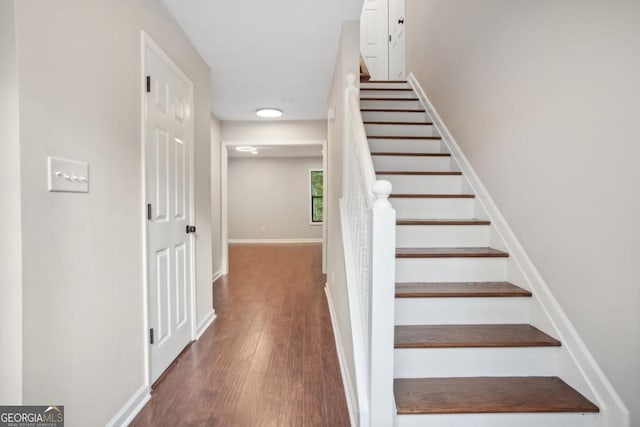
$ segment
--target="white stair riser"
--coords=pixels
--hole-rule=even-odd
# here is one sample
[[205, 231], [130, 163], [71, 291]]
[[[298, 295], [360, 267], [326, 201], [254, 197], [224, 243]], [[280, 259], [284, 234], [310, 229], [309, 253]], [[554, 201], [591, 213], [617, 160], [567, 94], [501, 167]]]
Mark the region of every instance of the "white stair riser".
[[530, 323], [530, 298], [502, 298], [498, 297], [458, 298], [396, 298], [395, 307], [395, 325], [447, 324], [515, 324]]
[[393, 192], [399, 194], [462, 194], [462, 176], [458, 175], [378, 175], [378, 179], [384, 179], [390, 181], [393, 186]]
[[576, 413], [516, 413], [514, 414], [445, 414], [423, 415], [398, 415], [396, 427], [598, 427], [600, 415], [591, 413], [586, 414]]
[[374, 139], [370, 138], [368, 141], [371, 152], [385, 152], [418, 153], [437, 153], [446, 152], [445, 147], [441, 140], [413, 140], [391, 139]]
[[422, 112], [405, 112], [375, 111], [362, 111], [361, 113], [364, 121], [388, 121], [411, 122], [423, 122], [427, 121], [427, 117], [426, 113]]
[[448, 156], [386, 156], [374, 155], [372, 157], [375, 171], [451, 171], [451, 158]]
[[447, 225], [448, 226], [418, 225], [401, 225], [396, 227], [396, 247], [478, 247], [489, 246], [489, 226]]
[[473, 218], [474, 214], [474, 199], [464, 198], [427, 198], [423, 199], [415, 198], [390, 198], [390, 201], [397, 214], [397, 218], [418, 218], [429, 219], [440, 218], [463, 219]]
[[556, 376], [558, 372], [558, 355], [560, 351], [558, 347], [513, 347], [509, 348], [437, 348], [415, 349], [394, 349], [394, 378], [472, 377], [483, 376]]
[[399, 125], [395, 124], [391, 125], [375, 124], [365, 124], [365, 128], [367, 135], [384, 136], [436, 136], [434, 127], [430, 125]]
[[[368, 90], [368, 89], [360, 91], [360, 99], [373, 98], [417, 98], [416, 94], [412, 91], [400, 90]], [[396, 89], [395, 87], [391, 89]]]
[[422, 109], [421, 103], [417, 100], [413, 101], [413, 100], [408, 101], [392, 100], [391, 101], [385, 100], [371, 100], [361, 99], [360, 104], [361, 108], [368, 109], [368, 108], [375, 109]]
[[396, 282], [440, 282], [505, 281], [507, 274], [507, 264], [505, 258], [398, 258], [396, 262]]
[[361, 82], [360, 84], [360, 88], [410, 88], [409, 84], [405, 82], [399, 82], [401, 83], [395, 82]]

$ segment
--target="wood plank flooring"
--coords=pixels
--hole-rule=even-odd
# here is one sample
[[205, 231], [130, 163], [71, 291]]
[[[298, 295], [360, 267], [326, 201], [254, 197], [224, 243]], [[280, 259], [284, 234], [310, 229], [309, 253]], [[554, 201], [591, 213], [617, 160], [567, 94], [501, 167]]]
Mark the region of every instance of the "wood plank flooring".
[[230, 274], [213, 285], [213, 297], [217, 318], [207, 332], [186, 351], [154, 391], [151, 400], [134, 420], [133, 426], [350, 426], [324, 288], [325, 279], [321, 272], [321, 245], [230, 245]]

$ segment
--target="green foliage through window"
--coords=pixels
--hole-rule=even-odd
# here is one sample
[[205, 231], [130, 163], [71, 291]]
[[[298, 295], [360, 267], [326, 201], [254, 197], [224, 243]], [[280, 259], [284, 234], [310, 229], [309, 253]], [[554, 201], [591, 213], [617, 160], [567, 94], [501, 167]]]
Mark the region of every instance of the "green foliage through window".
[[311, 219], [312, 223], [323, 223], [323, 170], [310, 170], [311, 196]]

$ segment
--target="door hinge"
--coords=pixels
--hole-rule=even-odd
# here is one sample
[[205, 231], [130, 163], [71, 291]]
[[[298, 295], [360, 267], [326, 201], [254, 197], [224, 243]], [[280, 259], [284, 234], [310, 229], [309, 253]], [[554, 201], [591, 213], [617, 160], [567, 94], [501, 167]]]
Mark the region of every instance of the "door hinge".
[[152, 218], [152, 206], [151, 204], [147, 204], [147, 220], [151, 220]]
[[393, 41], [392, 40], [392, 37], [389, 33], [388, 39], [389, 37], [389, 42]]
[[149, 93], [151, 92], [151, 78], [150, 76], [146, 76], [146, 92]]
[[154, 344], [154, 330], [152, 327], [149, 331], [149, 338], [150, 344]]

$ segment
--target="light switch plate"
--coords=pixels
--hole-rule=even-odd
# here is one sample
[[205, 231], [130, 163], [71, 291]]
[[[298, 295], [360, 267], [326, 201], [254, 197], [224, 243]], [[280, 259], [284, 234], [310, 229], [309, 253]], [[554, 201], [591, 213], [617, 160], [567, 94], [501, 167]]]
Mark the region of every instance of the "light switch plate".
[[89, 192], [89, 176], [88, 163], [52, 157], [48, 157], [48, 190], [51, 192], [81, 192], [85, 193]]

